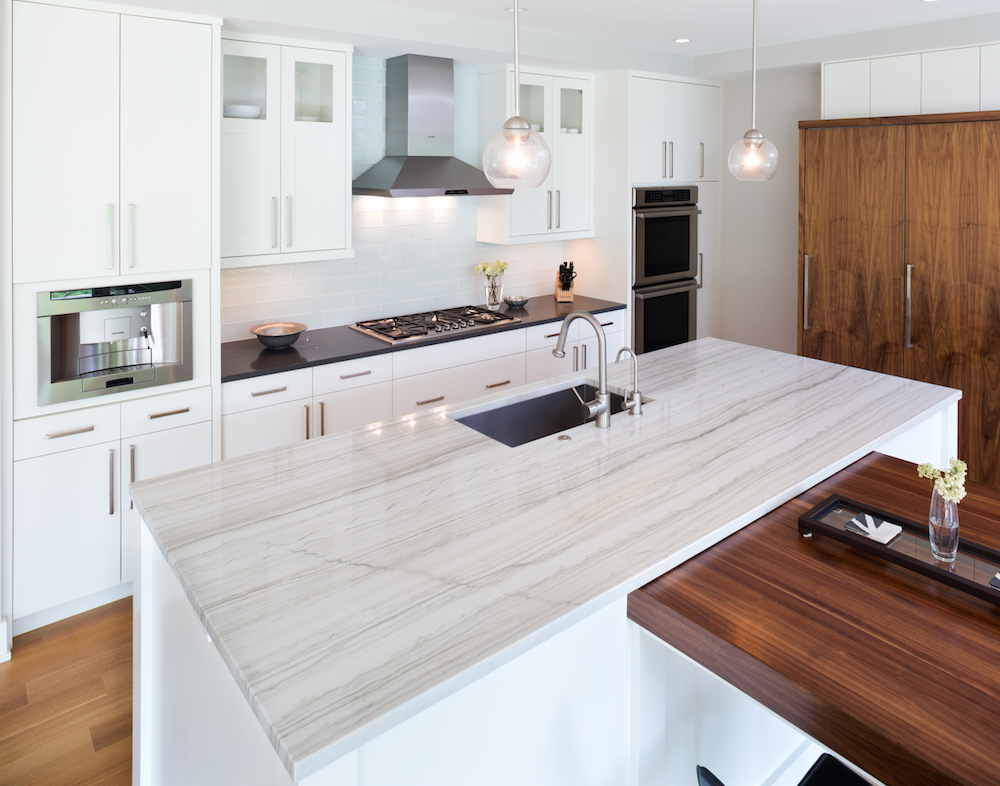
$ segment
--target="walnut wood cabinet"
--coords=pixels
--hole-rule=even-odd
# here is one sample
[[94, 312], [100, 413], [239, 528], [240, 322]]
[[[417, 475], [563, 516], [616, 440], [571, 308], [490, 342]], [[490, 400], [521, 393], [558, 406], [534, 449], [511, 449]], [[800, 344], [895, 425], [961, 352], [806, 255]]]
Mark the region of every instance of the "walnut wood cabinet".
[[959, 452], [969, 465], [969, 478], [1000, 487], [1000, 300], [1000, 112], [981, 113], [800, 123], [800, 178], [799, 353], [804, 355], [960, 389]]

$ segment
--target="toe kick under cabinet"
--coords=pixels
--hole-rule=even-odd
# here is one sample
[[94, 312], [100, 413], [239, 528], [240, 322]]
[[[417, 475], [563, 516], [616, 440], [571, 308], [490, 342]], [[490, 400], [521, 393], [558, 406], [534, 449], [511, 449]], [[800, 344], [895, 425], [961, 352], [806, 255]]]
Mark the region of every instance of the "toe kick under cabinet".
[[212, 463], [211, 389], [206, 387], [17, 421], [14, 425], [13, 506], [13, 601], [15, 634], [104, 602], [100, 594], [132, 580], [133, 520], [128, 483]]

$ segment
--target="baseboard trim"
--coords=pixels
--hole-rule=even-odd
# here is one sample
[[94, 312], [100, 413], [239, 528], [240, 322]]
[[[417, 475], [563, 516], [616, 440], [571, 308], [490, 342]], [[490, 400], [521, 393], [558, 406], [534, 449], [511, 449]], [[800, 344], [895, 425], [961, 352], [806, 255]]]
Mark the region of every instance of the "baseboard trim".
[[133, 593], [132, 582], [127, 582], [111, 588], [53, 607], [18, 618], [13, 620], [13, 636], [27, 632], [132, 595]]

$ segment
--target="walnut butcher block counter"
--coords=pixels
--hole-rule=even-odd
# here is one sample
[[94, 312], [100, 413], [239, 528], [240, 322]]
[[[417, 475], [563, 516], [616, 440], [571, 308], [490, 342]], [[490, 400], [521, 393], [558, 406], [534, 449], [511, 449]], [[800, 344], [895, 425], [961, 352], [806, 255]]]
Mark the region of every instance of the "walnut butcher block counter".
[[[889, 786], [948, 784], [986, 786], [1000, 782], [1000, 608], [817, 534], [809, 540], [798, 536], [798, 517], [833, 493], [918, 521], [926, 521], [930, 493], [928, 482], [917, 478], [914, 465], [875, 452], [629, 596], [629, 617]], [[961, 537], [996, 550], [1000, 549], [1000, 489], [972, 483], [960, 507]]]
[[[362, 783], [358, 779], [328, 780], [330, 767], [367, 767], [377, 758], [364, 752], [392, 735], [419, 731], [431, 710], [452, 702], [596, 619], [620, 631], [627, 652], [614, 668], [626, 686], [607, 700], [617, 709], [628, 694], [626, 596], [875, 449], [955, 411], [959, 391], [713, 339], [702, 340], [639, 356], [639, 388], [649, 400], [639, 418], [615, 413], [607, 430], [588, 424], [512, 449], [449, 417], [531, 397], [595, 375], [595, 369], [477, 400], [135, 484], [131, 492], [143, 520], [140, 602], [155, 603], [157, 581], [172, 583], [199, 630], [181, 652], [162, 654], [162, 669], [169, 668], [207, 646], [241, 703], [276, 752], [287, 782]], [[559, 769], [627, 738], [626, 718], [551, 764]], [[172, 646], [174, 637], [140, 639], [140, 694], [151, 696], [158, 672], [150, 645]], [[155, 722], [137, 715], [141, 744], [163, 750]], [[610, 387], [620, 392], [632, 379], [626, 363], [610, 368]], [[181, 731], [199, 718], [184, 703], [171, 729]], [[608, 682], [583, 679], [565, 694], [565, 699]], [[138, 636], [151, 625], [170, 619], [144, 610]], [[628, 753], [609, 754], [607, 767], [627, 767]], [[189, 754], [183, 748], [160, 761], [171, 766]], [[595, 725], [608, 715], [594, 693]], [[412, 770], [382, 782], [417, 781]], [[480, 747], [495, 735], [491, 731], [467, 742]], [[437, 734], [414, 748], [435, 744]], [[495, 732], [509, 733], [517, 720]]]

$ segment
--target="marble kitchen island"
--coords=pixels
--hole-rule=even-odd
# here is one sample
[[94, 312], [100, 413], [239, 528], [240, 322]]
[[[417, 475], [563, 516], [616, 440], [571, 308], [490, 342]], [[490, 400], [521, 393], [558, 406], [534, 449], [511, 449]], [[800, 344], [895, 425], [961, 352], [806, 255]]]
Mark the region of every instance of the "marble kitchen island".
[[[641, 418], [617, 413], [607, 431], [590, 424], [511, 449], [449, 418], [567, 385], [572, 375], [483, 399], [132, 485], [132, 493], [142, 519], [135, 625], [135, 782], [145, 784], [225, 784], [556, 783], [641, 783], [644, 751], [636, 749], [632, 704], [637, 681], [625, 596], [876, 448], [910, 460], [941, 460], [955, 451], [958, 391], [708, 338], [640, 357], [639, 387], [648, 400]], [[750, 707], [734, 711], [751, 725], [743, 745], [761, 749], [753, 734], [768, 734], [773, 743], [746, 772], [769, 772], [798, 742], [791, 736], [776, 738]], [[627, 387], [631, 369], [625, 364], [612, 368], [611, 387]]]

